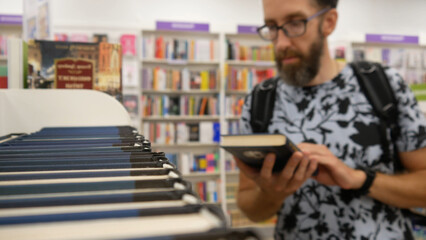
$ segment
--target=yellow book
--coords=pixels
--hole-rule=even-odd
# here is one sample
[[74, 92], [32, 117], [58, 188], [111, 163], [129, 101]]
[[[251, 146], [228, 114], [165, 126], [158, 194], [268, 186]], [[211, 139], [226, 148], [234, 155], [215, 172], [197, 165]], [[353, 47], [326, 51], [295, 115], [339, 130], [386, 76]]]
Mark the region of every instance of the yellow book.
[[189, 115], [192, 116], [194, 115], [194, 97], [192, 96], [190, 96], [189, 101]]
[[241, 90], [247, 90], [248, 88], [248, 69], [246, 68], [244, 68], [242, 72], [242, 82], [241, 80], [242, 85], [240, 89]]
[[157, 90], [157, 71], [158, 69], [156, 68], [154, 69], [153, 70], [153, 77], [152, 88], [153, 90]]
[[209, 90], [209, 72], [207, 71], [202, 71], [201, 74], [201, 83], [200, 90]]

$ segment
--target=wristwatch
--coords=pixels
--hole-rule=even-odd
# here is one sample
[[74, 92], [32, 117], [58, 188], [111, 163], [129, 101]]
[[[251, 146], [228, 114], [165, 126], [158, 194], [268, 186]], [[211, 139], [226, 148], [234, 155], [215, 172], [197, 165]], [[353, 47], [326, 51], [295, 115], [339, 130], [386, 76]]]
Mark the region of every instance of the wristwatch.
[[376, 176], [376, 172], [366, 168], [362, 167], [357, 167], [356, 169], [364, 171], [366, 175], [366, 178], [362, 186], [358, 189], [354, 189], [350, 190], [354, 196], [360, 196], [367, 195], [369, 192], [370, 187], [371, 187]]

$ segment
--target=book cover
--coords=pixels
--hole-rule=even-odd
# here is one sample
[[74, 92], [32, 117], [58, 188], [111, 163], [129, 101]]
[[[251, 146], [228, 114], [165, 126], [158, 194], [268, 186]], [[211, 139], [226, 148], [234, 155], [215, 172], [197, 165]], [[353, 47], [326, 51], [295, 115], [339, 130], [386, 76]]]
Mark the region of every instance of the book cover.
[[363, 49], [355, 49], [354, 52], [354, 60], [355, 62], [360, 61], [365, 61], [365, 53]]
[[68, 41], [68, 35], [64, 33], [55, 33], [54, 36], [54, 40], [57, 41], [64, 41], [64, 42]]
[[200, 143], [212, 143], [213, 141], [213, 137], [214, 133], [213, 128], [213, 122], [210, 122], [204, 121], [199, 123], [200, 133], [200, 140], [199, 138]]
[[137, 62], [129, 61], [131, 62], [127, 62], [123, 63], [123, 74], [122, 72], [123, 80], [123, 86], [126, 87], [136, 87], [138, 86], [138, 82], [137, 71], [138, 67]]
[[96, 43], [107, 42], [108, 42], [108, 35], [106, 34], [93, 34], [92, 38], [92, 42]]
[[251, 167], [261, 169], [265, 156], [269, 153], [276, 153], [276, 160], [273, 169], [274, 172], [278, 172], [282, 170], [293, 153], [299, 150], [295, 144], [283, 134], [254, 134], [250, 135], [244, 134], [239, 135], [223, 135], [221, 138], [221, 147]]
[[135, 117], [139, 115], [138, 99], [138, 96], [136, 95], [124, 95], [123, 98], [123, 104], [126, 109], [130, 115], [131, 117]]
[[28, 76], [25, 80], [25, 87], [33, 89], [36, 88], [56, 88], [79, 89], [93, 89], [105, 92], [111, 95], [121, 102], [122, 98], [121, 69], [122, 64], [121, 59], [121, 48], [119, 44], [100, 43], [64, 42], [38, 40], [28, 42]]
[[214, 122], [213, 125], [213, 142], [218, 143], [220, 142], [220, 122]]
[[199, 128], [199, 124], [197, 123], [187, 123], [188, 128], [189, 132], [189, 142], [198, 142], [199, 140], [199, 136], [200, 136], [199, 132], [200, 132]]
[[122, 54], [125, 56], [136, 56], [136, 36], [133, 34], [125, 34], [120, 37], [120, 41], [122, 48]]
[[98, 70], [95, 83], [93, 89], [101, 91], [109, 94], [114, 97], [119, 101], [122, 101], [122, 80], [121, 76], [122, 60], [122, 52], [120, 44], [112, 44], [105, 42], [100, 42], [98, 49], [99, 49], [98, 56]]

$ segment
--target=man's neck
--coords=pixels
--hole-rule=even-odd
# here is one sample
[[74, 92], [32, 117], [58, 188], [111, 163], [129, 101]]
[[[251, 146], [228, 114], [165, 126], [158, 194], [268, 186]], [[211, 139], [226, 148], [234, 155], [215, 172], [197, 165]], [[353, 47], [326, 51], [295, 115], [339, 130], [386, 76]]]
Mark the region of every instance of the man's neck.
[[321, 84], [330, 81], [342, 70], [344, 66], [343, 64], [339, 64], [336, 60], [332, 59], [329, 52], [328, 44], [326, 42], [323, 51], [323, 53], [320, 60], [320, 68], [317, 75], [315, 77], [307, 86], [313, 86]]

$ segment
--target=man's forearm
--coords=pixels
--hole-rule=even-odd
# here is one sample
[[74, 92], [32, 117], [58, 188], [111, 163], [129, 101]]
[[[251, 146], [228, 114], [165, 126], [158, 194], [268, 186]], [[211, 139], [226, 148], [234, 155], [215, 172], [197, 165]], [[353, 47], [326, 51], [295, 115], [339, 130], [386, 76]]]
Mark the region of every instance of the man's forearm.
[[258, 188], [253, 188], [251, 189], [246, 189], [238, 192], [237, 199], [237, 203], [239, 207], [245, 214], [252, 221], [256, 222], [268, 219], [276, 214], [276, 213], [280, 208], [284, 200], [275, 199], [269, 197]]
[[377, 174], [372, 186], [371, 185], [369, 196], [384, 203], [398, 207], [402, 208], [421, 207], [426, 207], [426, 170], [422, 170], [414, 172], [398, 175], [389, 175], [378, 173]]

